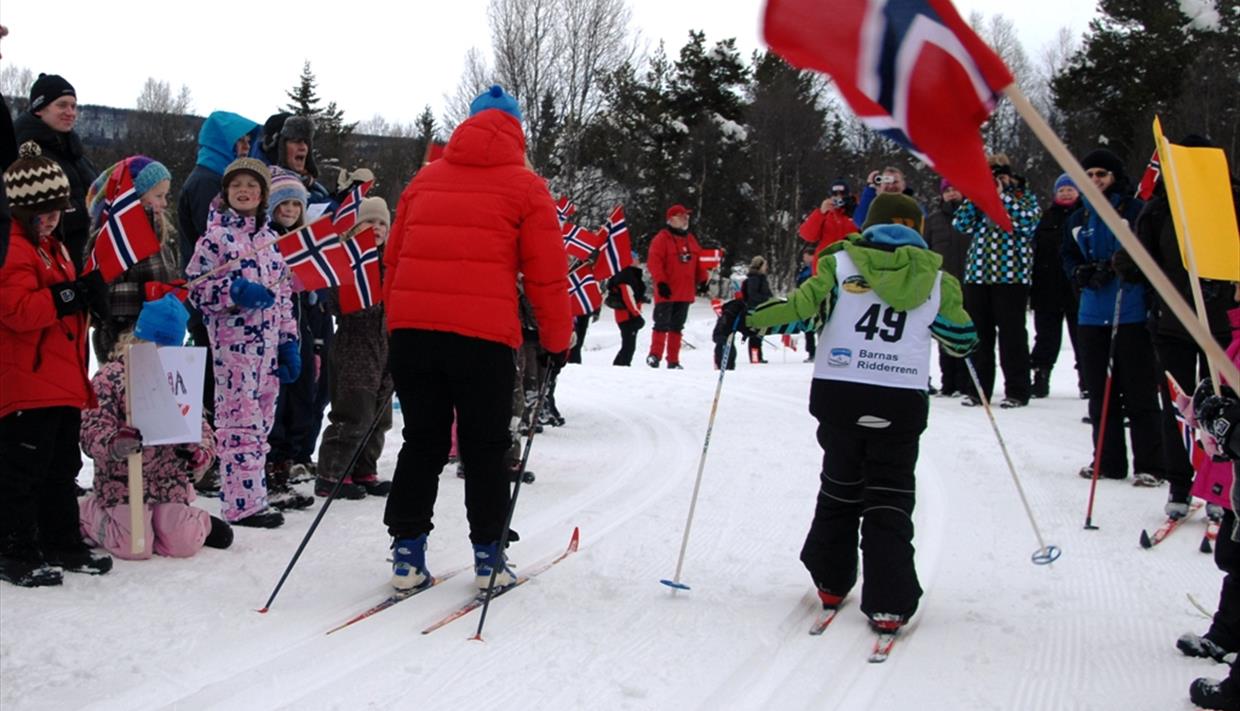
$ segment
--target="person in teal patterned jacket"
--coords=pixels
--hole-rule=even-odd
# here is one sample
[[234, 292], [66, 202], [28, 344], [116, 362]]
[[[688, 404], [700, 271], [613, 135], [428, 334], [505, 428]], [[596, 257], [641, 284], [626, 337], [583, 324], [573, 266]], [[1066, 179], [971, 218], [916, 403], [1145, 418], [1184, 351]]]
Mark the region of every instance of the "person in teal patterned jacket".
[[915, 468], [921, 434], [927, 423], [931, 340], [939, 340], [951, 355], [963, 358], [977, 343], [972, 322], [963, 308], [959, 282], [941, 270], [942, 256], [930, 251], [918, 231], [896, 224], [877, 224], [828, 247], [820, 257], [816, 272], [785, 301], [771, 300], [749, 313], [745, 325], [762, 333], [799, 331], [814, 328], [825, 318], [816, 355], [809, 410], [818, 421], [817, 439], [824, 452], [815, 517], [801, 553], [825, 609], [837, 608], [858, 580], [858, 532], [865, 538], [861, 608], [876, 629], [894, 632], [915, 613], [922, 592], [914, 565], [912, 512], [915, 500]]
[[[976, 325], [979, 341], [975, 364], [985, 397], [990, 400], [994, 387], [996, 329], [998, 333], [999, 359], [1003, 371], [1005, 398], [998, 404], [1005, 408], [1024, 407], [1031, 396], [1030, 369], [1030, 354], [1026, 324], [1026, 313], [1031, 281], [1036, 228], [1041, 214], [1036, 198], [1012, 174], [1008, 158], [1001, 153], [990, 157], [991, 168], [1005, 208], [1013, 224], [1013, 232], [1006, 232], [983, 213], [972, 200], [965, 200], [953, 217], [953, 227], [971, 238], [965, 266], [964, 283], [964, 302]], [[962, 402], [970, 406], [980, 405], [980, 395], [970, 386], [973, 393]]]

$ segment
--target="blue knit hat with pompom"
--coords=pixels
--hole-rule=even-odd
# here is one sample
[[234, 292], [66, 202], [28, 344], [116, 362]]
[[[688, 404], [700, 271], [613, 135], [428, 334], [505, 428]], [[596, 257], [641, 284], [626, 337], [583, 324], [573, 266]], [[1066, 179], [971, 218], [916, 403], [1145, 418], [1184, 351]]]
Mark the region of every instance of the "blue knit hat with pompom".
[[522, 114], [516, 99], [504, 91], [500, 85], [496, 84], [491, 86], [488, 90], [477, 97], [470, 103], [470, 116], [473, 116], [484, 110], [491, 109], [496, 109], [503, 111], [516, 118], [519, 122], [523, 122]]
[[153, 342], [161, 346], [181, 346], [184, 342], [189, 315], [185, 307], [174, 294], [168, 293], [158, 300], [145, 302], [142, 307], [133, 334], [141, 340]]

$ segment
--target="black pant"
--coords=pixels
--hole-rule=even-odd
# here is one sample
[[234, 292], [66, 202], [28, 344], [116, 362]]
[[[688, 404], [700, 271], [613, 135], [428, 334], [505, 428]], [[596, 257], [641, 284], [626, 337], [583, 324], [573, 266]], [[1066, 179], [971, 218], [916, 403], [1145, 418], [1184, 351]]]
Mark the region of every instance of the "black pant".
[[613, 361], [613, 365], [620, 366], [630, 366], [632, 358], [635, 352], [637, 335], [644, 322], [634, 318], [630, 318], [618, 324], [621, 336], [621, 347]]
[[70, 407], [51, 407], [14, 412], [0, 419], [0, 540], [30, 546], [39, 545], [46, 549], [80, 545], [79, 514], [75, 479], [82, 466], [80, 447], [81, 410]]
[[316, 415], [319, 396], [319, 383], [315, 372], [315, 347], [312, 339], [304, 339], [300, 341], [301, 371], [298, 378], [291, 383], [280, 385], [273, 424], [268, 440], [271, 449], [267, 460], [277, 463], [288, 460], [303, 462], [309, 461], [309, 454], [303, 444], [308, 440], [317, 442], [319, 431], [316, 427], [316, 422], [321, 425], [321, 420]]
[[681, 332], [686, 322], [690, 304], [689, 302], [661, 302], [654, 305], [653, 312], [653, 331], [664, 331]]
[[[1195, 474], [1176, 421], [1176, 411], [1165, 378], [1158, 378], [1158, 388], [1162, 409], [1161, 430], [1165, 461], [1165, 475], [1169, 482], [1173, 493], [1183, 496], [1188, 494]], [[1168, 372], [1191, 398], [1198, 380], [1198, 374], [1205, 376], [1209, 371], [1204, 354], [1194, 341], [1158, 333], [1153, 339], [1159, 365], [1163, 371]]]
[[1218, 568], [1225, 573], [1220, 593], [1218, 607], [1207, 635], [1222, 647], [1232, 651], [1240, 651], [1240, 543], [1232, 541], [1231, 534], [1236, 521], [1235, 513], [1227, 508], [1220, 527], [1214, 552], [1214, 560]]
[[592, 318], [592, 314], [581, 315], [574, 317], [574, 332], [576, 337], [575, 342], [569, 352], [568, 363], [581, 363], [581, 354], [585, 338], [587, 332]]
[[[858, 536], [860, 532], [864, 578], [861, 607], [865, 614], [888, 613], [912, 616], [922, 594], [914, 564], [912, 512], [915, 504], [915, 465], [918, 457], [920, 432], [924, 429], [929, 405], [924, 392], [814, 379], [809, 409], [819, 422], [817, 437], [824, 454], [815, 514], [800, 557], [817, 586], [841, 597], [850, 591], [857, 580]], [[860, 416], [886, 419], [890, 424], [885, 428], [878, 429], [855, 424]]]
[[996, 329], [998, 333], [999, 358], [1004, 377], [1005, 396], [1020, 401], [1028, 401], [1030, 397], [1030, 358], [1025, 315], [1029, 286], [1019, 284], [965, 284], [964, 289], [965, 306], [974, 323], [979, 339], [979, 345], [973, 356], [979, 379], [988, 400], [992, 396], [995, 377], [995, 357]]
[[[1126, 414], [1131, 424], [1130, 438], [1133, 452], [1133, 470], [1164, 477], [1165, 471], [1157, 387], [1159, 375], [1156, 370], [1154, 352], [1149, 333], [1144, 323], [1119, 325], [1111, 376], [1112, 382], [1106, 427], [1102, 440], [1101, 469], [1099, 476], [1124, 479], [1128, 471], [1123, 421]], [[1081, 326], [1077, 327], [1081, 366], [1090, 395], [1089, 402], [1093, 441], [1097, 443], [1107, 375], [1111, 326]]]
[[213, 411], [215, 404], [214, 398], [215, 382], [213, 371], [213, 359], [210, 353], [211, 346], [208, 333], [197, 311], [192, 311], [188, 329], [193, 346], [208, 348], [205, 366], [203, 385], [203, 414], [207, 422], [214, 427]]
[[805, 332], [805, 345], [808, 358], [813, 359], [816, 355], [816, 333], [810, 329]]
[[950, 355], [945, 348], [939, 345], [939, 360], [941, 379], [940, 392], [945, 395], [951, 395], [957, 393], [968, 393], [974, 391], [964, 359], [956, 356]]
[[458, 448], [466, 472], [465, 499], [471, 541], [476, 544], [494, 543], [500, 538], [509, 502], [508, 472], [505, 457], [511, 442], [509, 433], [516, 358], [513, 349], [503, 344], [446, 332], [400, 329], [391, 333], [390, 368], [404, 416], [403, 440], [383, 520], [394, 538], [412, 538], [431, 531], [440, 472], [448, 461], [454, 408], [456, 413]]
[[1079, 360], [1076, 334], [1077, 324], [1075, 311], [1059, 309], [1034, 309], [1034, 344], [1030, 353], [1030, 367], [1050, 370], [1055, 366], [1062, 344], [1062, 335], [1065, 322], [1069, 338], [1074, 354], [1074, 360]]
[[[727, 370], [734, 370], [736, 366], [737, 356], [737, 344], [735, 338], [730, 338], [733, 342], [731, 347], [728, 352]], [[728, 341], [716, 343], [714, 349], [714, 364], [716, 369], [719, 369], [723, 358], [723, 352]]]

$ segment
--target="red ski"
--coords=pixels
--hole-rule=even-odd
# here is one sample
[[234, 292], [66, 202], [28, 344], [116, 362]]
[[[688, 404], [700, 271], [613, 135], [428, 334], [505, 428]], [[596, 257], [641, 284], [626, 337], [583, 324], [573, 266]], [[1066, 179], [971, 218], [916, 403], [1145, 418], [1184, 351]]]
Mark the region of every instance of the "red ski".
[[1163, 541], [1183, 523], [1193, 516], [1198, 511], [1203, 507], [1203, 503], [1199, 501], [1192, 503], [1188, 513], [1184, 516], [1177, 519], [1169, 518], [1151, 535], [1146, 530], [1142, 530], [1139, 541], [1140, 545], [1143, 549], [1149, 549]]
[[363, 620], [442, 583], [469, 568], [459, 568], [448, 572], [443, 575], [433, 577], [431, 584], [406, 592], [394, 592], [382, 601], [324, 633], [329, 635]]
[[840, 609], [845, 605], [842, 601], [840, 605], [834, 608], [824, 609], [818, 612], [816, 619], [809, 629], [809, 634], [813, 636], [818, 636], [824, 633], [826, 629], [836, 617]]

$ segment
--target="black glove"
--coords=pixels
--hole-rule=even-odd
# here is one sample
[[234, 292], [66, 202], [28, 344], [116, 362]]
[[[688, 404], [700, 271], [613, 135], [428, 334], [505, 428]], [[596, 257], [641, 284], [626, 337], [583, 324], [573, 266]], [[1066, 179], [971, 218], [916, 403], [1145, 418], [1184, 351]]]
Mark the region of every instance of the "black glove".
[[1073, 273], [1074, 282], [1081, 288], [1099, 289], [1106, 285], [1114, 276], [1110, 263], [1103, 261], [1079, 265]]
[[635, 324], [636, 330], [641, 330], [645, 325], [646, 321], [642, 316], [638, 315], [633, 317], [628, 320]]
[[1092, 263], [1080, 264], [1075, 268], [1072, 274], [1072, 278], [1073, 282], [1077, 287], [1082, 289], [1087, 288], [1094, 277], [1096, 270], [1096, 266]]
[[660, 297], [665, 299], [671, 297], [672, 293], [670, 285], [665, 282], [658, 282], [656, 285], [657, 292]]
[[89, 309], [97, 320], [104, 321], [110, 319], [110, 299], [108, 287], [97, 269], [74, 281], [55, 284], [49, 287], [58, 317], [79, 313]]
[[1223, 453], [1233, 460], [1240, 459], [1240, 435], [1235, 428], [1240, 424], [1240, 400], [1234, 390], [1224, 385], [1221, 389], [1221, 395], [1214, 395], [1212, 382], [1208, 377], [1200, 383], [1193, 397], [1193, 406], [1194, 414], [1201, 427], [1212, 435]]
[[542, 350], [539, 354], [538, 359], [540, 366], [551, 373], [555, 373], [564, 367], [568, 360], [569, 352], [568, 350], [553, 352]]
[[1125, 282], [1132, 284], [1139, 284], [1143, 282], [1143, 276], [1139, 268], [1133, 260], [1130, 254], [1125, 250], [1119, 250], [1113, 254], [1111, 261], [1112, 267], [1117, 275]]

